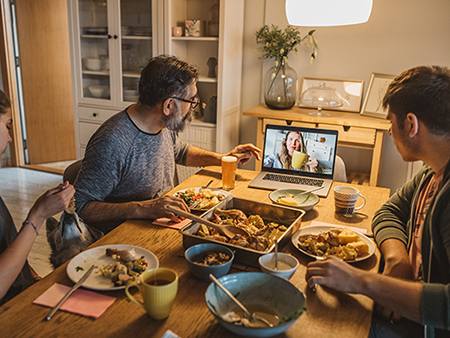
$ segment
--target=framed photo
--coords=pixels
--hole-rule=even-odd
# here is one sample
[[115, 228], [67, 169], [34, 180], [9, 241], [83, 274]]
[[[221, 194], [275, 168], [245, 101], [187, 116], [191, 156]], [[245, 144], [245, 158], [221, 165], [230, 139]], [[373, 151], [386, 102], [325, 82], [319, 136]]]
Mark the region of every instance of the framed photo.
[[307, 108], [318, 108], [319, 106], [308, 105], [303, 103], [301, 99], [301, 95], [308, 89], [312, 87], [319, 87], [323, 82], [326, 87], [330, 87], [336, 90], [338, 96], [341, 100], [342, 106], [330, 108], [326, 107], [322, 107], [323, 109], [340, 111], [353, 112], [359, 113], [360, 111], [362, 96], [363, 84], [363, 80], [347, 80], [335, 79], [321, 78], [303, 77], [300, 89], [300, 96], [299, 106]]
[[361, 111], [361, 115], [362, 115], [386, 119], [387, 111], [382, 108], [382, 101], [388, 87], [391, 82], [396, 76], [396, 75], [383, 74], [379, 73], [372, 73], [367, 91]]

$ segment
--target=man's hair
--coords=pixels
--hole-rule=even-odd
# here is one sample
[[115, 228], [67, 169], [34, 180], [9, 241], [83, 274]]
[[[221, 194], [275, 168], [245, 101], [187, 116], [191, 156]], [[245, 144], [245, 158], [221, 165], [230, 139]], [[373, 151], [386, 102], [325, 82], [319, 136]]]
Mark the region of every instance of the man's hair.
[[433, 133], [439, 135], [450, 135], [450, 70], [444, 67], [434, 66], [429, 67], [425, 66], [420, 66], [405, 71], [398, 76], [391, 82], [383, 99], [382, 105], [385, 109], [389, 107], [390, 111], [395, 115], [400, 128], [403, 128], [404, 122], [408, 113], [412, 113]]
[[197, 68], [189, 63], [174, 56], [166, 55], [161, 55], [152, 58], [141, 72], [141, 76], [139, 82], [139, 102], [147, 106], [153, 107], [170, 97], [175, 96], [183, 98], [187, 93], [187, 86], [194, 83], [198, 78], [199, 74]]
[[3, 91], [0, 90], [0, 114], [5, 114], [7, 109], [11, 108], [11, 104], [9, 100], [6, 95], [5, 95]]

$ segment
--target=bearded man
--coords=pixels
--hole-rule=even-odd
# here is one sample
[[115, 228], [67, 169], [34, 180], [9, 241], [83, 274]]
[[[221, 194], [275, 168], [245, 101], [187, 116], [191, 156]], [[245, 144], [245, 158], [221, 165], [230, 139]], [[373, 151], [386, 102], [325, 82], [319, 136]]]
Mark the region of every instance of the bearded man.
[[177, 135], [192, 119], [192, 111], [199, 103], [196, 84], [199, 76], [197, 69], [187, 62], [173, 56], [161, 55], [151, 59], [142, 72], [139, 82], [139, 101], [106, 121], [96, 132], [89, 141], [79, 174], [74, 184], [76, 191], [75, 197], [77, 213], [90, 225], [106, 233], [128, 219], [155, 219], [167, 216], [177, 223], [181, 220], [165, 209], [165, 205], [171, 205], [189, 212], [187, 205], [179, 198], [163, 195], [173, 188], [175, 164], [190, 166], [220, 165], [222, 156], [227, 155], [237, 156], [239, 163], [246, 164], [253, 155], [260, 161], [260, 149], [251, 144], [239, 145], [226, 155], [200, 149], [182, 142]]

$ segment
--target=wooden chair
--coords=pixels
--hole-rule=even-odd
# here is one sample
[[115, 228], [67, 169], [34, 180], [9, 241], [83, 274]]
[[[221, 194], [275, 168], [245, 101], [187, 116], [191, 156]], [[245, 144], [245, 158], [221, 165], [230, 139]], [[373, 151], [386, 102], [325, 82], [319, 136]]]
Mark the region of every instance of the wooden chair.
[[333, 181], [338, 182], [347, 183], [347, 179], [346, 170], [345, 164], [343, 160], [340, 156], [336, 155], [335, 168]]
[[70, 184], [73, 184], [77, 176], [80, 169], [82, 163], [82, 159], [80, 159], [70, 165], [64, 170], [63, 177], [63, 182], [68, 181], [69, 181]]

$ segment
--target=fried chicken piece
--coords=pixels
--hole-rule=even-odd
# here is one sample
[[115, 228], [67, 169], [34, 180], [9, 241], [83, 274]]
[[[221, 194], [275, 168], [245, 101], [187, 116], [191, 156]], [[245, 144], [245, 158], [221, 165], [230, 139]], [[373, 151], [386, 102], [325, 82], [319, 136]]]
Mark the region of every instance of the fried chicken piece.
[[247, 217], [241, 210], [234, 209], [224, 210], [219, 209], [215, 209], [214, 212], [217, 216], [230, 218], [232, 219], [235, 226], [242, 224], [247, 227], [249, 225]]
[[269, 242], [267, 238], [262, 236], [250, 236], [248, 239], [249, 247], [258, 251], [262, 251], [266, 250], [269, 244]]
[[134, 249], [121, 250], [108, 248], [106, 250], [106, 255], [109, 256], [116, 256], [120, 259], [125, 262], [128, 262], [133, 261], [137, 259]]
[[243, 247], [248, 247], [249, 245], [249, 243], [240, 235], [236, 235], [231, 239], [230, 239], [229, 243], [232, 244], [237, 245]]

